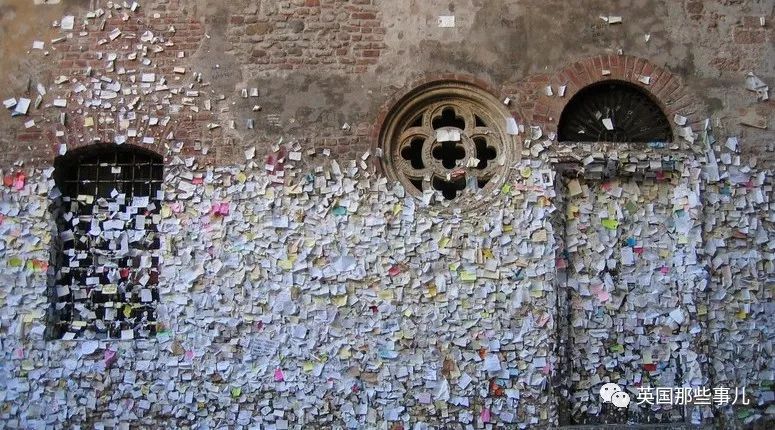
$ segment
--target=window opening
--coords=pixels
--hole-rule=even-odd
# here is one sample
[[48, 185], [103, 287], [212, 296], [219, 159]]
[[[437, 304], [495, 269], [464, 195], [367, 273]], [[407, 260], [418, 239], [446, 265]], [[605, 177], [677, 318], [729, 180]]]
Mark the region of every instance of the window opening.
[[54, 177], [61, 194], [51, 202], [59, 234], [53, 242], [52, 256], [54, 271], [52, 284], [49, 337], [67, 339], [83, 338], [92, 339], [120, 338], [128, 339], [149, 337], [156, 334], [156, 304], [159, 298], [158, 288], [160, 240], [157, 227], [162, 198], [163, 162], [161, 157], [146, 151], [129, 147], [105, 146], [75, 151], [56, 160]]
[[558, 129], [558, 137], [559, 141], [578, 142], [672, 142], [672, 131], [669, 121], [657, 103], [643, 90], [631, 84], [617, 81], [606, 81], [583, 88], [571, 99], [561, 114]]

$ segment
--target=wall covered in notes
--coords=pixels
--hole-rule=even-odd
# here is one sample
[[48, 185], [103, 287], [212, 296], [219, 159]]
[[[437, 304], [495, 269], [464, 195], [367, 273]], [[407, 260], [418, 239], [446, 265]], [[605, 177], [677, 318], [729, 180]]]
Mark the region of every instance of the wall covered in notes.
[[[162, 244], [157, 327], [150, 340], [142, 328], [95, 334], [79, 325], [68, 328], [81, 339], [74, 342], [45, 340], [46, 266], [52, 224], [47, 210], [49, 193], [57, 193], [49, 172], [32, 171], [22, 187], [3, 189], [3, 229], [6, 256], [3, 273], [7, 359], [5, 400], [31, 406], [4, 410], [6, 418], [16, 417], [31, 426], [67, 422], [149, 422], [166, 417], [182, 425], [200, 422], [262, 423], [282, 428], [287, 425], [359, 425], [410, 420], [431, 423], [492, 421], [531, 424], [550, 422], [556, 414], [550, 381], [555, 363], [554, 264], [552, 188], [546, 188], [527, 163], [518, 179], [506, 185], [509, 194], [475, 217], [428, 212], [420, 203], [380, 177], [371, 177], [352, 163], [331, 161], [319, 168], [287, 167], [294, 174], [293, 186], [277, 186], [253, 164], [195, 172], [180, 166], [169, 166], [165, 181], [165, 199], [155, 216]], [[155, 204], [145, 200], [141, 212]], [[95, 265], [97, 274], [109, 268]], [[88, 292], [97, 295], [101, 285]]]
[[[324, 158], [314, 163], [304, 159], [284, 165], [285, 184], [254, 162], [208, 170], [191, 170], [182, 165], [168, 164], [164, 180], [164, 198], [152, 223], [162, 236], [156, 329], [150, 338], [140, 330], [87, 334], [78, 341], [46, 340], [50, 238], [58, 232], [49, 211], [50, 199], [59, 195], [50, 168], [17, 173], [2, 189], [2, 262], [5, 402], [4, 421], [32, 427], [82, 422], [110, 424], [173, 421], [181, 425], [226, 422], [279, 428], [310, 425], [374, 426], [388, 424], [516, 423], [524, 427], [558, 421], [561, 407], [568, 407], [575, 422], [700, 421], [733, 412], [740, 420], [761, 418], [771, 393], [771, 288], [773, 269], [771, 187], [769, 174], [687, 159], [659, 179], [547, 180], [544, 161], [522, 161], [487, 209], [473, 214], [441, 213], [352, 162]], [[612, 412], [596, 398], [599, 384], [614, 381], [634, 391], [636, 386], [747, 386], [751, 406], [742, 409], [695, 407], [687, 417], [675, 406]], [[642, 165], [643, 154], [620, 153], [623, 166]], [[145, 201], [125, 212], [152, 210], [156, 203]], [[567, 318], [569, 331], [559, 328]]]
[[[0, 6], [0, 177], [0, 428], [251, 428], [274, 429], [329, 428], [427, 429], [434, 428], [522, 428], [574, 424], [680, 423], [771, 426], [775, 417], [775, 371], [773, 367], [775, 256], [771, 126], [775, 115], [767, 84], [773, 82], [772, 6], [756, 1], [645, 0], [623, 8], [601, 0], [580, 9], [563, 0], [477, 1], [344, 0], [236, 1], [179, 0], [56, 2], [6, 1]], [[388, 110], [409, 90], [431, 82], [452, 80], [475, 86], [505, 105], [508, 134], [518, 141], [503, 168], [508, 176], [489, 193], [469, 196], [480, 204], [468, 209], [428, 192], [418, 199], [384, 176], [378, 135]], [[585, 86], [606, 80], [623, 82], [647, 94], [662, 111], [674, 137], [672, 142], [621, 143], [557, 142], [558, 121], [569, 100]], [[145, 176], [117, 158], [79, 163], [97, 174], [88, 178], [67, 160], [96, 148], [143, 153], [158, 161]], [[643, 387], [731, 394], [688, 405], [644, 398]], [[604, 384], [618, 384], [632, 400], [622, 407], [600, 398]]]

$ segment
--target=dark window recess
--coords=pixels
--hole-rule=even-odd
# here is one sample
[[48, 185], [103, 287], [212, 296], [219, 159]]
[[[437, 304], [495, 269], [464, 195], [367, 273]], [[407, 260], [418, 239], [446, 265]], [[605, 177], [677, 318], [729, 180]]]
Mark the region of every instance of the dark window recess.
[[614, 81], [607, 81], [591, 85], [581, 90], [571, 99], [561, 115], [558, 128], [558, 140], [572, 142], [670, 142], [673, 138], [671, 127], [668, 119], [654, 100], [641, 89], [629, 83]]
[[462, 146], [457, 143], [459, 142], [442, 142], [432, 149], [432, 154], [434, 158], [442, 162], [442, 165], [447, 169], [454, 169], [457, 165], [457, 161], [465, 158], [466, 153]]
[[412, 167], [416, 169], [422, 169], [425, 167], [422, 158], [422, 149], [424, 144], [424, 140], [422, 138], [418, 138], [411, 141], [410, 145], [407, 146], [403, 149], [401, 154], [404, 159], [411, 162]]
[[160, 241], [157, 226], [162, 199], [163, 161], [159, 156], [143, 150], [127, 146], [101, 146], [75, 151], [56, 160], [54, 178], [62, 195], [53, 199], [51, 209], [57, 222], [58, 234], [54, 241], [51, 254], [53, 270], [50, 293], [51, 299], [49, 337], [69, 339], [146, 338], [156, 334], [156, 304], [159, 298], [158, 290]]
[[473, 139], [476, 146], [476, 158], [480, 160], [477, 166], [478, 169], [483, 169], [487, 168], [488, 162], [496, 158], [496, 150], [494, 147], [488, 146], [487, 139], [480, 137]]
[[454, 127], [462, 130], [466, 128], [465, 120], [462, 117], [458, 116], [454, 109], [449, 107], [442, 110], [442, 115], [433, 119], [432, 124], [433, 128], [437, 130], [444, 127]]
[[452, 200], [456, 198], [458, 193], [466, 188], [466, 182], [465, 178], [460, 178], [449, 181], [434, 176], [432, 185], [434, 189], [441, 191], [444, 198], [448, 200]]

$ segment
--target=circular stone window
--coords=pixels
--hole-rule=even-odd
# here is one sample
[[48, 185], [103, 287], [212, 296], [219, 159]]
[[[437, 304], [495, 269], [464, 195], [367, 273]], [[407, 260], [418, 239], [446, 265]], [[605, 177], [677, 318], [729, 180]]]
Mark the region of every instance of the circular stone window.
[[502, 184], [513, 155], [519, 153], [516, 148], [516, 137], [507, 133], [507, 122], [512, 116], [502, 103], [489, 94], [470, 84], [446, 81], [434, 83], [417, 88], [401, 99], [389, 112], [382, 126], [379, 143], [383, 151], [383, 160], [386, 172], [391, 179], [401, 182], [405, 189], [416, 196], [438, 191], [444, 199], [463, 204], [479, 201]]

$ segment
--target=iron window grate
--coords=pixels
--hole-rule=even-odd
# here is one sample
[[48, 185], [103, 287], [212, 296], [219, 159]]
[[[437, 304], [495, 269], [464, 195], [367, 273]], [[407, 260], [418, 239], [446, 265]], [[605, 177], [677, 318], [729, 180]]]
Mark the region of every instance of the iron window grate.
[[162, 200], [163, 162], [161, 157], [138, 148], [107, 146], [80, 150], [56, 160], [54, 178], [63, 195], [52, 204], [59, 232], [52, 257], [55, 273], [51, 291], [52, 301], [49, 336], [53, 338], [139, 338], [153, 336], [156, 331], [156, 304], [159, 298], [158, 286], [160, 241], [157, 225]]
[[571, 99], [561, 114], [558, 129], [558, 141], [577, 142], [630, 142], [637, 143], [660, 142], [670, 142], [673, 138], [672, 131], [669, 121], [658, 104], [643, 90], [629, 83], [616, 81], [606, 81], [583, 88]]

